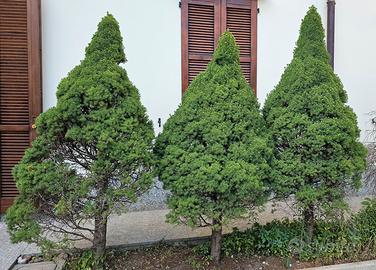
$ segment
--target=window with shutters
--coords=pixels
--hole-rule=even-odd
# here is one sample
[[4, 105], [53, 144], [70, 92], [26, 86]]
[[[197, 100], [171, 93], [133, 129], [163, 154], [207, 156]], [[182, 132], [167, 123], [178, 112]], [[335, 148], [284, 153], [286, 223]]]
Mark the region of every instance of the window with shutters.
[[181, 4], [182, 12], [182, 92], [186, 90], [190, 82], [201, 72], [205, 69], [211, 58], [217, 42], [221, 34], [228, 29], [233, 33], [240, 48], [240, 58], [242, 70], [245, 77], [253, 89], [256, 93], [257, 73], [257, 0], [182, 0]]
[[35, 133], [32, 127], [36, 117], [41, 111], [41, 73], [40, 50], [40, 4], [39, 0], [0, 0], [0, 213], [4, 212], [11, 204], [18, 193], [11, 173], [14, 166], [23, 156], [25, 149], [29, 147], [31, 140], [35, 137]]

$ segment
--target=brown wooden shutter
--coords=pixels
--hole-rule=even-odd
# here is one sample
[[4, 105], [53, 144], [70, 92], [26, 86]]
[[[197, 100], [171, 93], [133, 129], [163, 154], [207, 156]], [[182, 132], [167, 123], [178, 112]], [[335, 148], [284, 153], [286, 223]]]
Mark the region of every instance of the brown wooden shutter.
[[187, 0], [182, 2], [182, 81], [182, 90], [185, 91], [191, 81], [201, 72], [205, 69], [209, 61], [210, 61], [220, 34], [220, 0]]
[[228, 29], [233, 33], [240, 48], [241, 65], [244, 75], [256, 93], [257, 67], [257, 0], [182, 0], [182, 91], [183, 93], [191, 81], [201, 72], [205, 69], [212, 56], [214, 50], [218, 39], [221, 34]]
[[233, 33], [240, 48], [240, 60], [243, 73], [245, 77], [256, 94], [257, 82], [257, 0], [222, 0], [222, 31], [229, 30]]
[[42, 107], [41, 92], [41, 55], [40, 51], [41, 47], [40, 30], [40, 0], [0, 0], [0, 212], [3, 213], [12, 203], [18, 193], [11, 173], [12, 169], [19, 161], [22, 157], [26, 148], [29, 147], [31, 140], [35, 137], [35, 133], [32, 127], [37, 116], [41, 111]]

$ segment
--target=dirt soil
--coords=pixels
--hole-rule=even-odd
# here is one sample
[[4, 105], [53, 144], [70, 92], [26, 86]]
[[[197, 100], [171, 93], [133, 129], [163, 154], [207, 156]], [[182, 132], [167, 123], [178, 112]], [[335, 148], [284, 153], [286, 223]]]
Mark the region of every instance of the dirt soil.
[[[214, 265], [207, 257], [199, 256], [193, 253], [192, 249], [183, 247], [172, 247], [161, 246], [137, 251], [126, 251], [116, 252], [107, 259], [108, 269], [117, 270], [163, 270], [167, 269], [172, 270], [193, 270], [197, 269], [204, 270], [212, 270], [216, 269], [231, 270], [275, 270], [296, 269], [300, 269], [308, 267], [313, 267], [321, 264], [301, 262], [295, 260], [291, 261], [287, 259], [272, 257], [255, 256], [249, 257], [240, 256], [224, 257], [220, 265], [218, 266]], [[288, 267], [287, 264], [292, 264], [292, 267]]]

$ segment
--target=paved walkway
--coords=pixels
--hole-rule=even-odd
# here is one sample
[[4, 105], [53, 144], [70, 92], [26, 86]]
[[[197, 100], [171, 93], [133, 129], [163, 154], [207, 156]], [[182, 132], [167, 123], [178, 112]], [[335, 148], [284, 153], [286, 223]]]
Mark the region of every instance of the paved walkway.
[[17, 244], [11, 244], [9, 238], [9, 236], [6, 231], [6, 225], [2, 222], [0, 222], [0, 270], [8, 270], [8, 269], [18, 257], [21, 254], [27, 254], [39, 252], [38, 248], [34, 245], [30, 245], [25, 243]]
[[336, 265], [325, 266], [323, 267], [307, 268], [306, 270], [376, 270], [376, 260], [371, 260], [373, 261], [369, 261], [352, 263]]
[[[119, 216], [115, 215], [110, 218], [108, 225], [108, 230], [107, 245], [118, 245], [138, 243], [183, 238], [206, 236], [210, 235], [210, 231], [208, 228], [192, 229], [185, 226], [177, 225], [173, 225], [165, 223], [165, 216], [169, 210], [154, 210], [150, 211], [130, 212]], [[26, 244], [19, 244], [15, 245], [10, 243], [8, 233], [7, 235], [5, 224], [0, 222], [0, 270], [7, 270], [10, 265], [15, 261], [20, 254], [27, 254], [39, 252], [35, 246]], [[280, 205], [277, 212], [271, 214], [271, 205], [269, 204], [264, 212], [258, 215], [258, 220], [264, 223], [276, 218], [281, 218], [287, 216], [291, 217], [292, 213], [284, 203]], [[240, 229], [244, 229], [250, 226], [253, 221], [241, 220], [230, 225], [225, 231], [230, 232], [232, 227], [237, 227]], [[354, 197], [349, 201], [352, 208], [357, 211], [361, 206], [362, 197]], [[82, 247], [86, 247], [87, 243], [82, 242], [77, 246]]]

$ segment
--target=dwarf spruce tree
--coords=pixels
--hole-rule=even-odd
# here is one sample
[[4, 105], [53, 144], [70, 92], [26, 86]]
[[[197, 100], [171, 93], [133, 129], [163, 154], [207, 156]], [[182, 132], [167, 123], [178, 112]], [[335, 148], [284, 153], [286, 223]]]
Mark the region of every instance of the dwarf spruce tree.
[[340, 80], [335, 74], [329, 63], [329, 58], [324, 41], [324, 32], [319, 14], [315, 8], [311, 7], [302, 22], [299, 37], [292, 62], [288, 65], [279, 83], [267, 98], [263, 111], [274, 144], [275, 154], [272, 177], [275, 192], [278, 197], [287, 197], [294, 195], [298, 206], [307, 224], [308, 236], [312, 236], [314, 220], [322, 215], [331, 214], [338, 210], [346, 208], [344, 197], [347, 188], [359, 187], [362, 172], [365, 168], [366, 149], [359, 141], [359, 132], [356, 116], [352, 110], [347, 104], [347, 95]]
[[8, 211], [6, 219], [11, 238], [15, 242], [24, 241], [50, 245], [51, 233], [58, 233], [53, 239], [74, 240], [84, 239], [91, 241], [98, 257], [104, 253], [106, 242], [106, 229], [108, 216], [116, 210], [121, 210], [121, 205], [135, 201], [138, 194], [148, 188], [152, 178], [151, 174], [153, 129], [140, 100], [138, 91], [128, 78], [127, 73], [119, 64], [126, 62], [119, 25], [112, 15], [107, 15], [102, 19], [92, 40], [86, 49], [85, 59], [68, 74], [59, 84], [57, 94], [57, 105], [39, 116], [36, 123], [38, 135], [31, 148], [27, 150], [21, 162], [14, 168], [13, 173], [20, 194], [15, 203]]
[[239, 61], [239, 51], [234, 38], [230, 32], [225, 32], [218, 42], [218, 46], [214, 53], [213, 58], [205, 71], [196, 77], [184, 94], [182, 103], [173, 115], [167, 121], [162, 132], [157, 139], [155, 150], [158, 160], [158, 170], [159, 176], [166, 189], [170, 190], [172, 194], [168, 201], [171, 211], [168, 216], [168, 221], [174, 223], [184, 223], [193, 227], [202, 226], [210, 226], [212, 230], [212, 237], [211, 254], [217, 262], [220, 257], [220, 247], [222, 232], [222, 226], [232, 219], [240, 217], [247, 213], [247, 209], [264, 204], [267, 195], [266, 188], [264, 183], [268, 177], [269, 169], [268, 163], [272, 154], [267, 138], [268, 138], [257, 100], [242, 73]]

